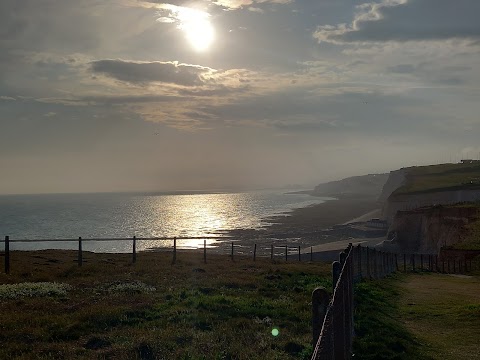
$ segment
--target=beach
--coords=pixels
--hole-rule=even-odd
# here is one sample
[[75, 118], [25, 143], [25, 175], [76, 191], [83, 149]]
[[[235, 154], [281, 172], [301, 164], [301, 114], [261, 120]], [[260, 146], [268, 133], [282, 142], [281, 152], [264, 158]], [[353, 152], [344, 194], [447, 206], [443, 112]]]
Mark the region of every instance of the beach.
[[[330, 200], [323, 203], [296, 209], [283, 215], [263, 219], [267, 225], [262, 230], [250, 229], [238, 229], [226, 232], [225, 235], [231, 236], [238, 247], [239, 251], [250, 252], [255, 243], [268, 245], [300, 247], [305, 249], [314, 246], [336, 242], [341, 246], [354, 238], [348, 236], [325, 231], [335, 225], [346, 223], [369, 214], [378, 214], [379, 205], [376, 197], [358, 196], [348, 196]], [[218, 246], [220, 251], [228, 251], [228, 243], [224, 243]], [[262, 248], [265, 252], [269, 248]]]

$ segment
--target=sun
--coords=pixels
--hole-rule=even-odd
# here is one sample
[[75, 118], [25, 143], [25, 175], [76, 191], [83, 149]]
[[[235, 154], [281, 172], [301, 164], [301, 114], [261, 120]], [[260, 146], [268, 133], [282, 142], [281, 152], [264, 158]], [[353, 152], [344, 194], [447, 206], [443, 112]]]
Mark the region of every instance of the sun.
[[214, 38], [214, 29], [209, 19], [210, 15], [207, 13], [199, 10], [188, 8], [182, 8], [182, 10], [178, 11], [178, 18], [180, 21], [179, 27], [185, 34], [187, 40], [196, 51], [202, 52], [207, 50], [212, 45]]

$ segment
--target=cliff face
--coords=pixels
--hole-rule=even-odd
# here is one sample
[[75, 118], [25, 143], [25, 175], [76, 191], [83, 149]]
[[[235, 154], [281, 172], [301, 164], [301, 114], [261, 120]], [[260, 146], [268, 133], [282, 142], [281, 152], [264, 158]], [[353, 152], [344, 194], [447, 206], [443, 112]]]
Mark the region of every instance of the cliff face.
[[440, 205], [420, 208], [412, 210], [397, 212], [389, 229], [389, 238], [395, 236], [395, 243], [402, 252], [438, 253], [441, 247], [461, 243], [468, 233], [467, 225], [480, 217], [479, 208], [473, 207], [452, 206], [446, 207]]
[[391, 194], [398, 188], [404, 184], [406, 171], [405, 169], [398, 169], [400, 170], [391, 171], [389, 175], [387, 180], [384, 185], [381, 193], [378, 200], [381, 202], [386, 202], [386, 201]]
[[425, 206], [454, 204], [461, 202], [474, 202], [480, 200], [480, 190], [455, 190], [453, 191], [441, 191], [416, 194], [393, 194], [389, 196], [383, 207], [382, 217], [389, 223], [391, 224], [397, 211], [411, 210]]
[[315, 187], [313, 193], [317, 195], [327, 195], [350, 194], [354, 194], [378, 196], [381, 192], [384, 185], [388, 178], [389, 174], [368, 174], [370, 175], [357, 176], [351, 177], [336, 181], [321, 184]]

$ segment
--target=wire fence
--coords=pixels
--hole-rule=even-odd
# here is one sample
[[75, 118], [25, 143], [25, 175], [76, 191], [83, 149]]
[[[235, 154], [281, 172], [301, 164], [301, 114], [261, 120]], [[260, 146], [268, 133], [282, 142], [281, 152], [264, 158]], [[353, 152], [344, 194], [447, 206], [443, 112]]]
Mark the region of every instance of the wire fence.
[[331, 298], [327, 289], [322, 287], [316, 288], [312, 294], [312, 321], [314, 352], [310, 360], [328, 360], [333, 359], [338, 360], [351, 358], [354, 333], [354, 284], [364, 278], [373, 279], [379, 279], [397, 271], [409, 272], [424, 271], [447, 273], [466, 273], [478, 269], [478, 262], [474, 262], [466, 257], [454, 259], [444, 258], [440, 259], [438, 255], [430, 254], [403, 254], [380, 251], [375, 248], [349, 245], [339, 256], [339, 260], [332, 263], [333, 291]]

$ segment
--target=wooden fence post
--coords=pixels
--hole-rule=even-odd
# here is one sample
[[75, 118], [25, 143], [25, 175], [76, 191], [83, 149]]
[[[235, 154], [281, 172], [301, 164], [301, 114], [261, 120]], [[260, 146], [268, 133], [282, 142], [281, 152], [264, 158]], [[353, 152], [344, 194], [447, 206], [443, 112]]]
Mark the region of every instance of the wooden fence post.
[[274, 256], [274, 247], [272, 243], [271, 245], [271, 260], [273, 260]]
[[300, 263], [301, 261], [301, 248], [302, 247], [298, 246], [298, 259]]
[[362, 277], [362, 248], [360, 243], [357, 247], [358, 259], [358, 271], [359, 279], [363, 278]]
[[329, 295], [325, 288], [319, 287], [313, 291], [312, 296], [312, 324], [313, 332], [312, 343], [314, 347], [315, 347], [321, 332], [322, 327], [327, 310], [329, 303]]
[[132, 263], [136, 263], [136, 236], [133, 236], [133, 240], [132, 257]]
[[175, 264], [176, 262], [176, 257], [177, 239], [178, 238], [174, 237], [173, 250], [173, 257], [172, 264]]
[[78, 242], [78, 258], [77, 263], [78, 261], [78, 266], [81, 267], [82, 265], [83, 260], [82, 255], [83, 257], [82, 250], [82, 239], [83, 238], [79, 237]]
[[231, 258], [233, 262], [234, 259], [234, 244], [232, 241], [231, 246]]
[[311, 245], [310, 250], [310, 262], [313, 262], [313, 248]]
[[6, 274], [10, 274], [10, 241], [9, 236], [5, 236], [5, 272]]
[[207, 253], [206, 245], [206, 241], [204, 238], [204, 263], [208, 262], [207, 261], [207, 257], [206, 253]]
[[337, 283], [340, 276], [341, 270], [341, 263], [338, 261], [334, 261], [332, 264], [332, 288], [333, 286], [332, 293], [333, 293], [335, 289]]
[[285, 259], [287, 263], [288, 260], [288, 245], [285, 245]]
[[367, 278], [371, 278], [370, 263], [370, 253], [368, 245], [366, 248], [366, 262], [367, 274]]
[[253, 261], [256, 261], [256, 254], [257, 248], [257, 244], [254, 244], [254, 250], [253, 257]]

